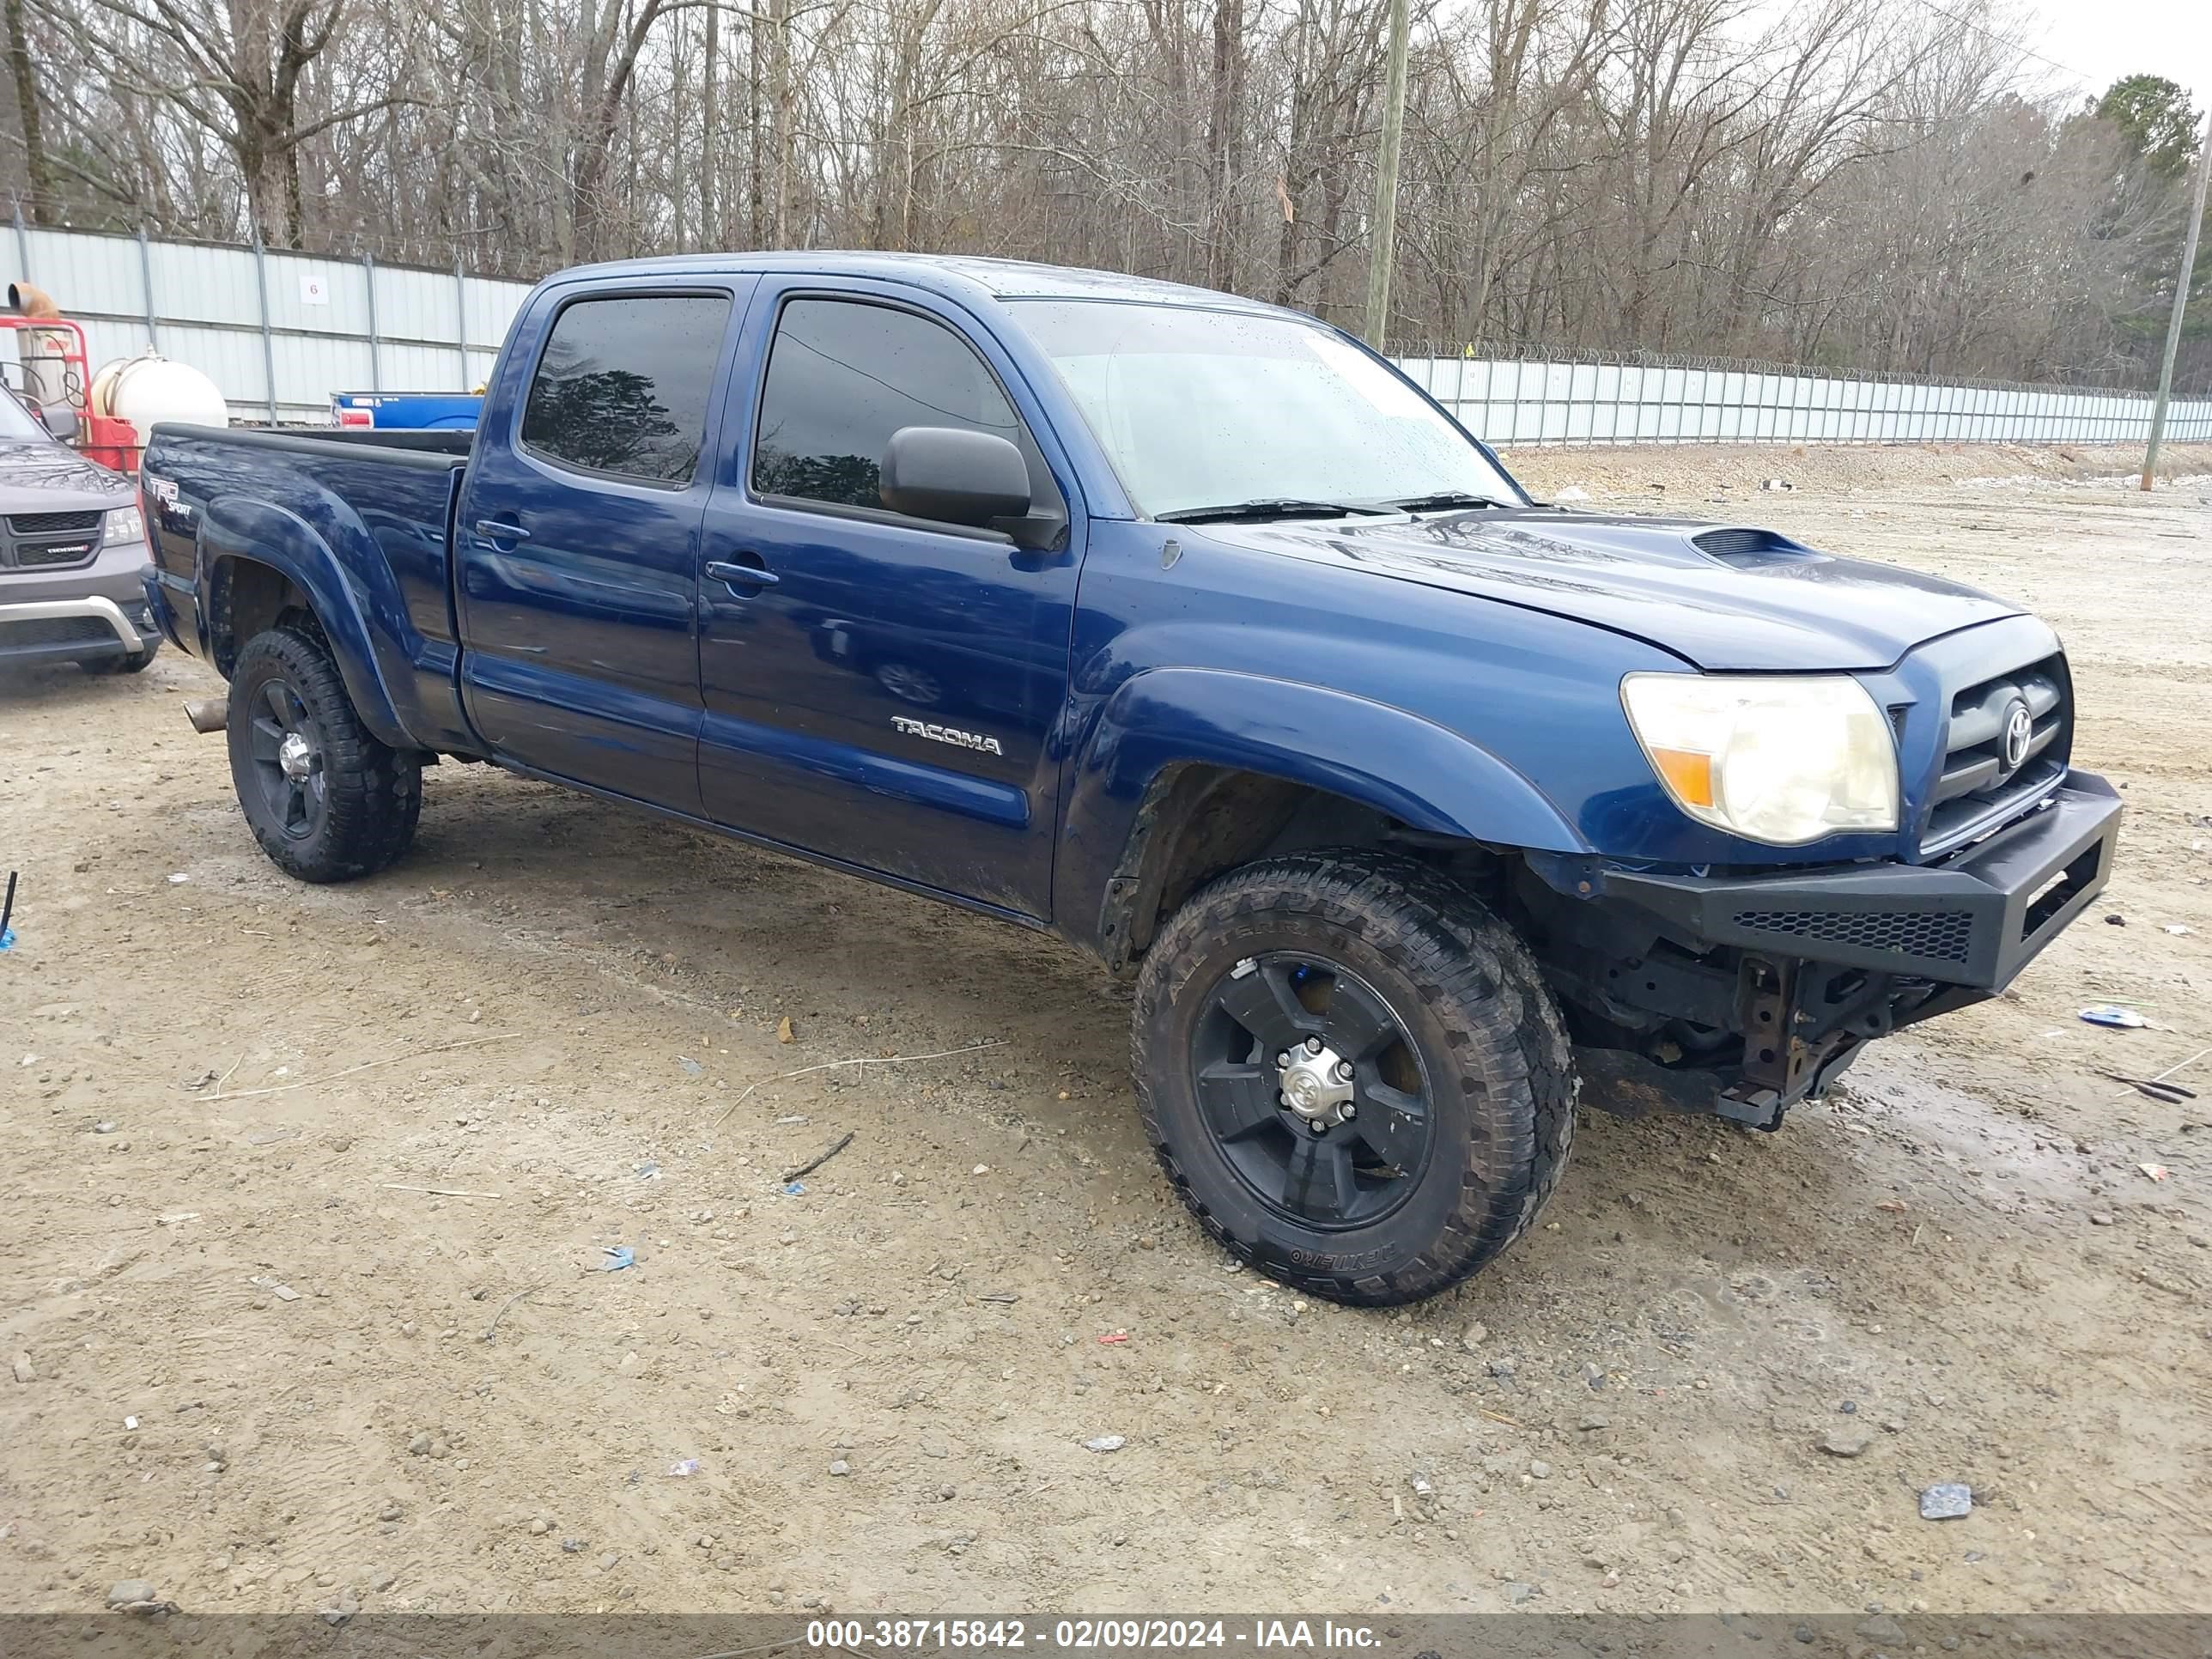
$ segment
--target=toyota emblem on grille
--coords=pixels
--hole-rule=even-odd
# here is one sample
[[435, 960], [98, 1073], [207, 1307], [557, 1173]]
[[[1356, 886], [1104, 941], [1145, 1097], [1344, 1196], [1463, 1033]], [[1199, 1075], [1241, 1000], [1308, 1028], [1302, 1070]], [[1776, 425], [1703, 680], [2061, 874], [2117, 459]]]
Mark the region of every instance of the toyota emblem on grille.
[[2008, 708], [2002, 732], [2002, 758], [2004, 770], [2008, 775], [2018, 770], [2027, 758], [2033, 732], [2033, 716], [2025, 702], [2015, 700]]

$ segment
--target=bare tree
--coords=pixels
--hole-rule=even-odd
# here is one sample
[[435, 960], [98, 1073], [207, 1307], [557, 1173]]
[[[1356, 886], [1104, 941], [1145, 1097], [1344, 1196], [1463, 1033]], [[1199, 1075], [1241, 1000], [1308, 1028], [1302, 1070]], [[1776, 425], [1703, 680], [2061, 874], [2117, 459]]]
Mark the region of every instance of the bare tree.
[[[0, 178], [40, 219], [322, 247], [528, 276], [568, 261], [679, 246], [838, 245], [994, 253], [1106, 266], [1260, 295], [1339, 320], [1360, 311], [1386, 0], [6, 0], [12, 96], [0, 104]], [[1393, 334], [1452, 351], [1532, 346], [1698, 351], [1957, 374], [2141, 376], [2169, 274], [2194, 115], [2169, 83], [2136, 76], [2094, 110], [2041, 91], [1999, 24], [1907, 0], [1435, 0], [1415, 9]], [[2211, 337], [2189, 343], [2184, 379], [2212, 376]]]
[[[250, 227], [264, 240], [300, 247], [305, 224], [299, 161], [301, 148], [314, 137], [398, 102], [404, 94], [389, 91], [307, 118], [301, 112], [303, 79], [330, 46], [346, 13], [347, 0], [231, 0], [221, 9], [167, 0], [96, 0], [72, 20], [89, 37], [93, 51], [115, 66], [117, 78], [143, 94], [165, 100], [228, 149], [243, 185]], [[177, 62], [185, 72], [177, 79], [140, 83], [122, 66], [151, 61]], [[50, 16], [58, 13], [53, 0], [44, 0]]]
[[56, 195], [52, 167], [45, 144], [40, 93], [29, 49], [25, 0], [5, 0], [6, 44], [28, 191], [27, 204], [33, 223], [46, 224], [53, 214]]

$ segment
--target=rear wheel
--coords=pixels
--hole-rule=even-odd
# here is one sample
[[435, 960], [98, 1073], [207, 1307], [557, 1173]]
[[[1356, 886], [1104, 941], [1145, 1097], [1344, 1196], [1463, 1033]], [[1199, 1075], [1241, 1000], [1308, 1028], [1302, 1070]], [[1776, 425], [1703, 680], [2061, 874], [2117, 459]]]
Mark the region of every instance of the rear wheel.
[[1299, 854], [1254, 865], [1224, 876], [1183, 905], [1147, 952], [1138, 985], [1133, 1026], [1137, 1091], [1160, 1163], [1201, 1224], [1240, 1258], [1310, 1293], [1349, 1304], [1386, 1306], [1432, 1295], [1477, 1271], [1528, 1227], [1557, 1184], [1571, 1146], [1574, 1086], [1568, 1042], [1556, 1007], [1524, 945], [1471, 896], [1416, 860], [1363, 850]]
[[324, 645], [303, 630], [283, 626], [253, 637], [240, 651], [231, 678], [226, 730], [234, 788], [255, 838], [270, 858], [289, 874], [313, 883], [337, 882], [374, 873], [403, 855], [412, 841], [422, 801], [419, 757], [386, 746], [362, 726]]

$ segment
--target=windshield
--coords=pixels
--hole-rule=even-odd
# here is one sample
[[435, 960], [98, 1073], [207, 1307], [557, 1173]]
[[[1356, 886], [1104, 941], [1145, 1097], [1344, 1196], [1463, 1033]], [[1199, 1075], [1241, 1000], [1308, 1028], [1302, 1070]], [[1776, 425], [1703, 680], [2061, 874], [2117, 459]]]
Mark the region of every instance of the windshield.
[[1171, 306], [1085, 301], [1023, 301], [1017, 313], [1025, 330], [1050, 358], [1140, 513], [1152, 518], [1239, 503], [1289, 501], [1380, 504], [1458, 494], [1519, 504], [1522, 494], [1453, 423], [1374, 358], [1325, 329], [1285, 318]]
[[0, 441], [18, 441], [48, 439], [49, 435], [44, 425], [34, 417], [18, 398], [11, 388], [0, 389]]

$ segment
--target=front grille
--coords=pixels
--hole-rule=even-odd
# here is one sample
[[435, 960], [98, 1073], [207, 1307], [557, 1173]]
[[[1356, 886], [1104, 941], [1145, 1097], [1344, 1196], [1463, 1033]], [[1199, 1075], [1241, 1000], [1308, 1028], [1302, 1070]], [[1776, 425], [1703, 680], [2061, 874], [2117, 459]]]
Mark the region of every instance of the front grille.
[[15, 550], [15, 564], [23, 568], [51, 568], [74, 565], [89, 561], [98, 550], [98, 541], [81, 538], [67, 542], [39, 544], [19, 543]]
[[99, 553], [104, 515], [100, 510], [9, 514], [4, 520], [9, 534], [0, 537], [0, 567], [54, 568], [88, 563]]
[[1972, 919], [1966, 912], [1937, 910], [1844, 913], [1776, 910], [1737, 912], [1732, 919], [1735, 927], [1863, 950], [1899, 953], [1921, 959], [1957, 963], [1966, 961], [1971, 947]]
[[110, 624], [98, 617], [69, 617], [0, 621], [0, 648], [112, 641], [118, 637]]
[[91, 511], [21, 514], [10, 515], [8, 521], [9, 529], [17, 536], [70, 535], [98, 530], [103, 514], [94, 509]]
[[[1994, 830], [2048, 794], [2064, 778], [2071, 735], [2070, 684], [2063, 658], [2053, 656], [1960, 690], [1950, 699], [1942, 765], [1929, 797], [1932, 805], [1920, 840], [1923, 856], [1932, 856]], [[2014, 766], [2007, 764], [2006, 729], [2015, 705], [2025, 705], [2031, 725], [2024, 755]]]

